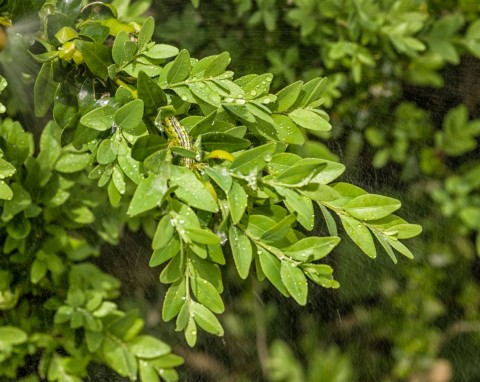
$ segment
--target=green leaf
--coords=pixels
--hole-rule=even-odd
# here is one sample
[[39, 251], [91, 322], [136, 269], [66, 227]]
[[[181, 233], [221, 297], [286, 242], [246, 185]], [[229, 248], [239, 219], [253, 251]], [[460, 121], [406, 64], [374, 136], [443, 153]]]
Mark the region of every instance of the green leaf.
[[349, 217], [345, 215], [339, 215], [343, 226], [346, 232], [349, 236], [360, 249], [368, 256], [372, 258], [376, 258], [377, 253], [373, 239], [370, 232], [366, 226], [359, 221], [353, 218]]
[[271, 117], [274, 123], [274, 126], [278, 136], [278, 138], [281, 142], [289, 144], [301, 145], [304, 144], [305, 140], [304, 134], [290, 118], [284, 115], [278, 114], [272, 114]]
[[173, 283], [181, 279], [184, 275], [185, 269], [185, 265], [184, 256], [181, 254], [173, 257], [167, 265], [163, 270], [160, 275], [160, 282], [167, 284]]
[[154, 250], [149, 263], [149, 267], [154, 267], [162, 264], [174, 257], [180, 252], [180, 244], [179, 239], [175, 236], [171, 236], [165, 244], [165, 245]]
[[186, 327], [184, 332], [186, 341], [187, 341], [187, 344], [191, 347], [195, 346], [197, 338], [197, 328], [195, 322], [195, 321], [191, 315], [188, 320], [188, 323]]
[[385, 236], [381, 233], [377, 233], [376, 231], [372, 231], [374, 235], [385, 250], [388, 255], [396, 265], [397, 263], [397, 259], [393, 251], [391, 246]]
[[140, 360], [139, 363], [139, 373], [140, 381], [143, 382], [160, 382], [160, 378], [158, 373], [156, 369], [147, 363], [147, 362]]
[[0, 158], [0, 179], [3, 179], [11, 176], [16, 173], [16, 169], [13, 165], [2, 158]]
[[312, 158], [307, 158], [299, 161], [276, 176], [276, 181], [290, 187], [300, 187], [304, 186], [310, 182], [319, 172], [327, 166], [324, 160]]
[[306, 262], [310, 262], [318, 260], [324, 257], [330, 253], [340, 241], [340, 237], [308, 237], [298, 241], [290, 246], [282, 249], [287, 256], [297, 261]]
[[13, 196], [13, 192], [9, 186], [2, 180], [0, 180], [0, 200], [11, 200]]
[[225, 72], [226, 69], [230, 63], [231, 59], [230, 60], [230, 55], [227, 51], [215, 56], [215, 57], [205, 70], [204, 77], [212, 77], [217, 76]]
[[244, 234], [242, 230], [233, 225], [231, 225], [229, 229], [229, 240], [232, 253], [235, 264], [239, 275], [242, 279], [246, 279], [248, 276], [253, 256], [252, 245], [248, 237]]
[[116, 36], [112, 49], [112, 56], [115, 63], [119, 66], [123, 64], [125, 60], [125, 56], [124, 51], [126, 42], [130, 41], [129, 35], [126, 31], [122, 31]]
[[119, 346], [118, 339], [117, 341], [109, 337], [105, 337], [101, 348], [103, 356], [107, 365], [120, 375], [125, 377], [136, 378], [138, 367], [137, 361], [133, 354], [130, 352], [126, 346]]
[[157, 109], [167, 104], [167, 99], [165, 94], [161, 88], [156, 81], [152, 80], [145, 72], [141, 71], [138, 76], [137, 88], [138, 92], [138, 97], [144, 101], [145, 109], [145, 113], [149, 115], [157, 115]]
[[311, 130], [323, 132], [327, 132], [331, 130], [331, 126], [329, 122], [313, 111], [306, 109], [296, 109], [287, 115], [298, 125], [304, 128]]
[[277, 107], [276, 111], [280, 113], [285, 111], [295, 104], [296, 101], [299, 96], [302, 89], [303, 81], [298, 81], [289, 85], [277, 93]]
[[256, 123], [256, 120], [252, 113], [250, 113], [244, 105], [224, 104], [221, 106], [231, 114], [242, 122], [244, 121], [252, 123]]
[[176, 56], [179, 52], [178, 48], [175, 47], [170, 45], [164, 44], [155, 44], [154, 46], [143, 52], [143, 55], [156, 60], [160, 60], [170, 58]]
[[167, 180], [164, 174], [158, 174], [150, 173], [148, 177], [142, 180], [139, 184], [133, 196], [127, 212], [131, 217], [161, 205], [162, 202], [167, 190]]
[[128, 344], [131, 352], [137, 357], [145, 359], [151, 359], [159, 357], [169, 353], [171, 350], [170, 346], [156, 338], [150, 336], [144, 335], [140, 335], [129, 341]]
[[302, 89], [301, 96], [298, 101], [300, 106], [308, 106], [317, 101], [322, 93], [324, 88], [327, 83], [327, 78], [318, 77], [311, 80], [303, 85]]
[[58, 83], [54, 81], [54, 74], [56, 70], [56, 66], [55, 61], [50, 61], [43, 64], [37, 76], [34, 87], [34, 108], [36, 117], [41, 117], [45, 116], [49, 109], [54, 99], [55, 92], [58, 85]]
[[400, 241], [391, 239], [387, 237], [386, 237], [388, 241], [389, 244], [399, 252], [405, 256], [410, 259], [413, 259], [414, 257], [410, 250], [402, 243]]
[[162, 314], [163, 320], [167, 322], [171, 320], [178, 315], [182, 307], [185, 303], [186, 289], [185, 278], [181, 279], [170, 286], [165, 296], [165, 299], [163, 303]]
[[109, 105], [107, 105], [97, 108], [86, 114], [80, 119], [80, 123], [92, 129], [100, 131], [104, 131], [112, 128], [113, 122], [113, 117], [116, 111], [114, 107]]
[[227, 198], [231, 217], [234, 224], [238, 224], [243, 216], [247, 207], [248, 197], [244, 189], [240, 184], [233, 180], [230, 190], [228, 191]]
[[313, 281], [319, 285], [325, 288], [338, 288], [339, 284], [335, 279], [334, 281], [332, 274], [333, 270], [330, 266], [323, 264], [304, 264], [301, 266], [304, 271], [306, 276]]
[[194, 294], [198, 301], [213, 312], [218, 314], [223, 313], [224, 309], [224, 305], [220, 295], [216, 289], [211, 283], [204, 279], [195, 276], [192, 280], [192, 290]]
[[80, 154], [72, 152], [65, 152], [58, 160], [55, 165], [55, 169], [59, 172], [66, 173], [72, 173], [80, 171], [86, 168], [90, 163], [90, 154], [86, 153]]
[[206, 133], [201, 134], [202, 144], [206, 151], [221, 150], [229, 152], [233, 152], [248, 148], [251, 146], [251, 142], [245, 139], [237, 137], [231, 135], [226, 133], [214, 132]]
[[190, 56], [187, 50], [183, 49], [178, 55], [174, 61], [168, 72], [167, 77], [168, 84], [172, 84], [180, 82], [186, 79], [190, 72]]
[[284, 296], [289, 297], [290, 295], [285, 286], [282, 280], [280, 273], [281, 262], [273, 255], [261, 247], [257, 246], [257, 255], [263, 272], [269, 281], [274, 285], [276, 289], [280, 291]]
[[156, 250], [161, 248], [165, 246], [169, 242], [172, 237], [174, 232], [174, 228], [172, 224], [171, 219], [169, 215], [164, 215], [158, 223], [152, 242], [152, 249]]
[[292, 229], [292, 225], [296, 220], [297, 218], [295, 214], [288, 215], [271, 227], [264, 232], [263, 233], [260, 238], [263, 241], [268, 242], [272, 242], [280, 240], [287, 236], [288, 232]]
[[369, 221], [372, 220], [380, 219], [387, 216], [401, 207], [401, 203], [397, 200], [386, 196], [371, 194], [361, 195], [351, 200], [342, 207], [348, 214], [357, 219]]
[[[207, 86], [202, 82], [195, 82], [193, 83], [189, 83], [188, 86], [192, 93], [198, 100], [202, 101], [207, 104], [217, 107], [221, 104], [221, 98], [219, 94], [214, 90]], [[196, 100], [196, 103], [202, 103]]]
[[297, 213], [297, 220], [303, 227], [309, 231], [313, 229], [314, 223], [314, 212], [312, 200], [308, 198], [297, 193], [296, 191], [282, 187], [275, 187], [276, 191], [285, 198], [285, 204], [290, 211]]
[[214, 245], [220, 243], [220, 238], [215, 234], [206, 228], [202, 228], [190, 227], [186, 226], [184, 229], [186, 235], [193, 241], [197, 243], [209, 245]]
[[305, 305], [306, 303], [308, 292], [308, 288], [307, 281], [304, 274], [301, 269], [286, 261], [282, 261], [280, 271], [282, 281], [285, 286], [292, 297], [296, 300], [299, 305]]
[[139, 50], [143, 49], [147, 43], [151, 41], [154, 31], [155, 25], [155, 21], [153, 17], [149, 16], [144, 22], [140, 31], [138, 35], [138, 46]]
[[16, 327], [12, 326], [0, 326], [0, 343], [14, 345], [19, 345], [25, 343], [28, 339], [27, 333], [20, 329]]
[[108, 68], [112, 63], [110, 56], [110, 49], [102, 43], [92, 42], [81, 40], [76, 40], [75, 45], [82, 55], [84, 59], [87, 66], [93, 74], [99, 77], [103, 80], [106, 81], [108, 77]]
[[151, 134], [142, 136], [137, 139], [134, 144], [131, 151], [132, 153], [132, 158], [138, 161], [143, 162], [146, 158], [155, 153], [159, 151], [167, 148], [168, 142], [162, 137], [158, 135]]
[[259, 171], [265, 166], [266, 162], [270, 160], [275, 150], [276, 146], [274, 142], [271, 142], [245, 151], [236, 157], [232, 163], [230, 169], [234, 171], [238, 171], [242, 173], [247, 174], [253, 171]]
[[260, 95], [268, 93], [272, 79], [273, 79], [273, 75], [269, 73], [263, 73], [265, 74], [251, 76], [254, 77], [242, 86], [242, 87], [246, 94], [246, 98], [250, 99], [254, 98], [258, 98]]
[[325, 221], [326, 222], [328, 231], [331, 236], [337, 236], [337, 226], [335, 221], [332, 215], [329, 210], [320, 203], [318, 203], [324, 217]]
[[223, 328], [218, 320], [214, 314], [207, 308], [201, 304], [192, 301], [191, 307], [191, 311], [195, 321], [201, 328], [210, 333], [219, 336], [223, 336], [224, 332]]
[[117, 147], [114, 142], [110, 139], [105, 139], [99, 144], [96, 155], [97, 160], [99, 164], [107, 165], [107, 164], [111, 163], [116, 159], [117, 155]]
[[33, 262], [31, 267], [30, 274], [30, 279], [33, 284], [37, 284], [39, 282], [45, 277], [47, 270], [47, 265], [45, 261], [38, 258], [36, 258]]
[[177, 166], [172, 166], [172, 175], [170, 185], [176, 187], [174, 191], [176, 196], [182, 201], [188, 204], [192, 207], [211, 212], [218, 212], [218, 206], [216, 201], [208, 190], [192, 171], [186, 168]]
[[10, 187], [13, 193], [13, 197], [9, 200], [4, 201], [2, 215], [1, 217], [3, 221], [8, 221], [12, 219], [16, 215], [24, 210], [31, 205], [32, 201], [30, 195], [20, 184], [16, 183], [11, 183]]
[[114, 118], [115, 123], [120, 130], [136, 136], [141, 135], [145, 130], [144, 126], [141, 125], [144, 109], [144, 104], [142, 100], [138, 99], [130, 102], [126, 104], [116, 111]]
[[225, 193], [229, 192], [232, 186], [233, 181], [231, 176], [229, 174], [228, 170], [223, 167], [215, 166], [213, 167], [205, 167], [204, 171]]

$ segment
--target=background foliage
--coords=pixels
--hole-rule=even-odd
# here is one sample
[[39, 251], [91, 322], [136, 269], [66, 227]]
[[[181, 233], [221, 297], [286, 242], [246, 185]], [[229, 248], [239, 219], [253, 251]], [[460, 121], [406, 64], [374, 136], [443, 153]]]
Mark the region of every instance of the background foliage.
[[[27, 35], [36, 27], [22, 27], [22, 19], [39, 9], [43, 44], [29, 47], [41, 64], [25, 66], [31, 90], [35, 81], [34, 117], [27, 102], [13, 102], [20, 73], [8, 69], [15, 62], [26, 62], [7, 50], [1, 57], [8, 86], [4, 93], [8, 113], [26, 127], [5, 117], [0, 130], [3, 155], [1, 165], [3, 205], [1, 234], [4, 241], [0, 283], [0, 357], [5, 378], [28, 381], [43, 379], [58, 381], [117, 379], [104, 365], [127, 378], [175, 380], [181, 358], [171, 353], [169, 343], [187, 364], [178, 370], [191, 380], [296, 380], [361, 381], [432, 380], [475, 381], [480, 375], [474, 352], [478, 347], [478, 268], [480, 209], [476, 136], [480, 134], [476, 82], [480, 49], [479, 5], [465, 1], [265, 0], [208, 1], [198, 4], [142, 1], [113, 1], [119, 16], [106, 6], [80, 14], [80, 2], [5, 2], [5, 7], [14, 17], [14, 28]], [[328, 187], [344, 170], [338, 159], [348, 168], [342, 178], [372, 192], [396, 197], [404, 202], [403, 215], [424, 227], [424, 233], [412, 243], [415, 260], [391, 263], [392, 248], [409, 255], [391, 236], [406, 238], [418, 234], [418, 227], [388, 216], [401, 206], [396, 199], [372, 195], [344, 182]], [[196, 141], [193, 150], [172, 146], [170, 138], [157, 128], [159, 121], [175, 113]], [[185, 268], [170, 261], [158, 280], [158, 269], [147, 268], [182, 256], [174, 256], [184, 244], [198, 264]], [[256, 270], [249, 278], [243, 246], [219, 246], [226, 239], [254, 246], [250, 256]], [[323, 286], [334, 287], [330, 265], [342, 287], [333, 291], [311, 286], [307, 298], [304, 275]], [[178, 315], [177, 325], [194, 349], [189, 349], [167, 321]], [[181, 165], [190, 157], [204, 174], [200, 178]], [[322, 264], [309, 265], [327, 254], [324, 244], [338, 245]], [[340, 216], [338, 231], [347, 239], [338, 244], [335, 220], [328, 211]], [[221, 181], [231, 167], [240, 169], [231, 181]], [[268, 141], [289, 143], [289, 155]], [[308, 200], [316, 200], [316, 220], [312, 221]], [[194, 324], [223, 338], [197, 333]], [[310, 228], [319, 238], [301, 239]], [[312, 251], [307, 262], [300, 258], [305, 250]], [[175, 224], [181, 220], [189, 222], [185, 230]], [[194, 302], [182, 304], [189, 297], [190, 284]], [[262, 199], [275, 206], [269, 213]], [[302, 307], [279, 294], [291, 295]], [[301, 265], [288, 269], [281, 261]], [[273, 286], [258, 280], [264, 274]], [[157, 44], [148, 46], [151, 32]], [[177, 271], [192, 273], [179, 279]], [[249, 199], [246, 215], [241, 205]], [[92, 22], [79, 24], [77, 16]], [[139, 333], [143, 326], [152, 337]], [[188, 220], [194, 211], [199, 220]], [[370, 232], [379, 240], [376, 248]]]

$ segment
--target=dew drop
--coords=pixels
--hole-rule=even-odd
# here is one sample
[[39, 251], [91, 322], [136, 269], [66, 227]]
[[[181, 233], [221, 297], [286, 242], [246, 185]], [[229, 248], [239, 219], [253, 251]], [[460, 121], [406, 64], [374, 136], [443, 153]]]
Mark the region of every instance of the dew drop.
[[244, 105], [246, 103], [245, 99], [241, 98], [240, 98], [236, 100], [236, 103], [240, 105]]

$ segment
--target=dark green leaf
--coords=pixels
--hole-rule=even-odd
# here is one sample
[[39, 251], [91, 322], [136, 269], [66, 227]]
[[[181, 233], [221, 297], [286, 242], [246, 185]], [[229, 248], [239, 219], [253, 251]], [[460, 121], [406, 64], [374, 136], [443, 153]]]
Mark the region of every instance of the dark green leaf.
[[54, 61], [50, 61], [43, 64], [37, 76], [34, 87], [34, 102], [35, 116], [39, 117], [43, 117], [48, 111], [54, 99], [55, 92], [58, 85], [58, 83], [54, 81], [54, 75], [57, 65]]
[[108, 68], [112, 63], [110, 56], [110, 49], [106, 46], [101, 43], [92, 42], [80, 40], [76, 40], [76, 47], [81, 53], [84, 59], [87, 66], [93, 74], [99, 77], [105, 81], [108, 76]]
[[138, 97], [144, 101], [145, 109], [145, 113], [149, 115], [156, 115], [158, 108], [167, 105], [167, 99], [165, 94], [156, 81], [152, 80], [148, 75], [141, 71], [138, 76], [137, 91], [138, 89]]

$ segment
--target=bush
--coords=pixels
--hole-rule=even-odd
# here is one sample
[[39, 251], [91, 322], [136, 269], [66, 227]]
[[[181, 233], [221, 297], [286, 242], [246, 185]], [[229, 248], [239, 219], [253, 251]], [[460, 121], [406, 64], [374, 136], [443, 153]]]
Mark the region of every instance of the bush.
[[[166, 342], [186, 359], [188, 379], [286, 380], [399, 380], [423, 378], [447, 365], [438, 359], [446, 356], [454, 365], [456, 381], [473, 379], [480, 374], [466, 354], [479, 338], [458, 336], [476, 330], [478, 283], [466, 274], [475, 276], [475, 236], [479, 226], [475, 151], [479, 129], [475, 116], [477, 100], [460, 79], [454, 103], [450, 83], [444, 75], [470, 79], [480, 40], [477, 8], [466, 2], [367, 1], [214, 1], [194, 7], [166, 1], [151, 8], [160, 19], [141, 17], [150, 5], [148, 1], [103, 3], [75, 1], [42, 2], [10, 1], [1, 8], [12, 18], [8, 44], [1, 56], [8, 84], [4, 98], [8, 115], [0, 126], [2, 219], [3, 256], [0, 262], [0, 375], [13, 380], [75, 381], [84, 378], [115, 379], [101, 364], [129, 380], [178, 380], [177, 368], [182, 362]], [[367, 192], [364, 188], [398, 197], [407, 203], [407, 212], [426, 229], [415, 245], [416, 260], [395, 265], [396, 252], [413, 257], [400, 240], [418, 235], [421, 229], [392, 214], [401, 207], [397, 199]], [[20, 102], [23, 81], [28, 93], [33, 86], [34, 117], [29, 114], [28, 102]], [[309, 286], [338, 287], [332, 268], [343, 286], [334, 293]], [[158, 285], [147, 266], [163, 266]], [[338, 180], [345, 170], [338, 157], [348, 165], [345, 177], [363, 188]], [[173, 330], [183, 332], [187, 343], [196, 350], [187, 350]], [[306, 308], [278, 301], [278, 292]], [[199, 333], [200, 329], [225, 338], [225, 343]], [[381, 256], [374, 264], [355, 252]], [[350, 239], [339, 242], [337, 222]], [[165, 322], [176, 318], [176, 327], [158, 322], [159, 310]], [[227, 69], [231, 53], [237, 77]], [[27, 64], [28, 51], [39, 65]]]

